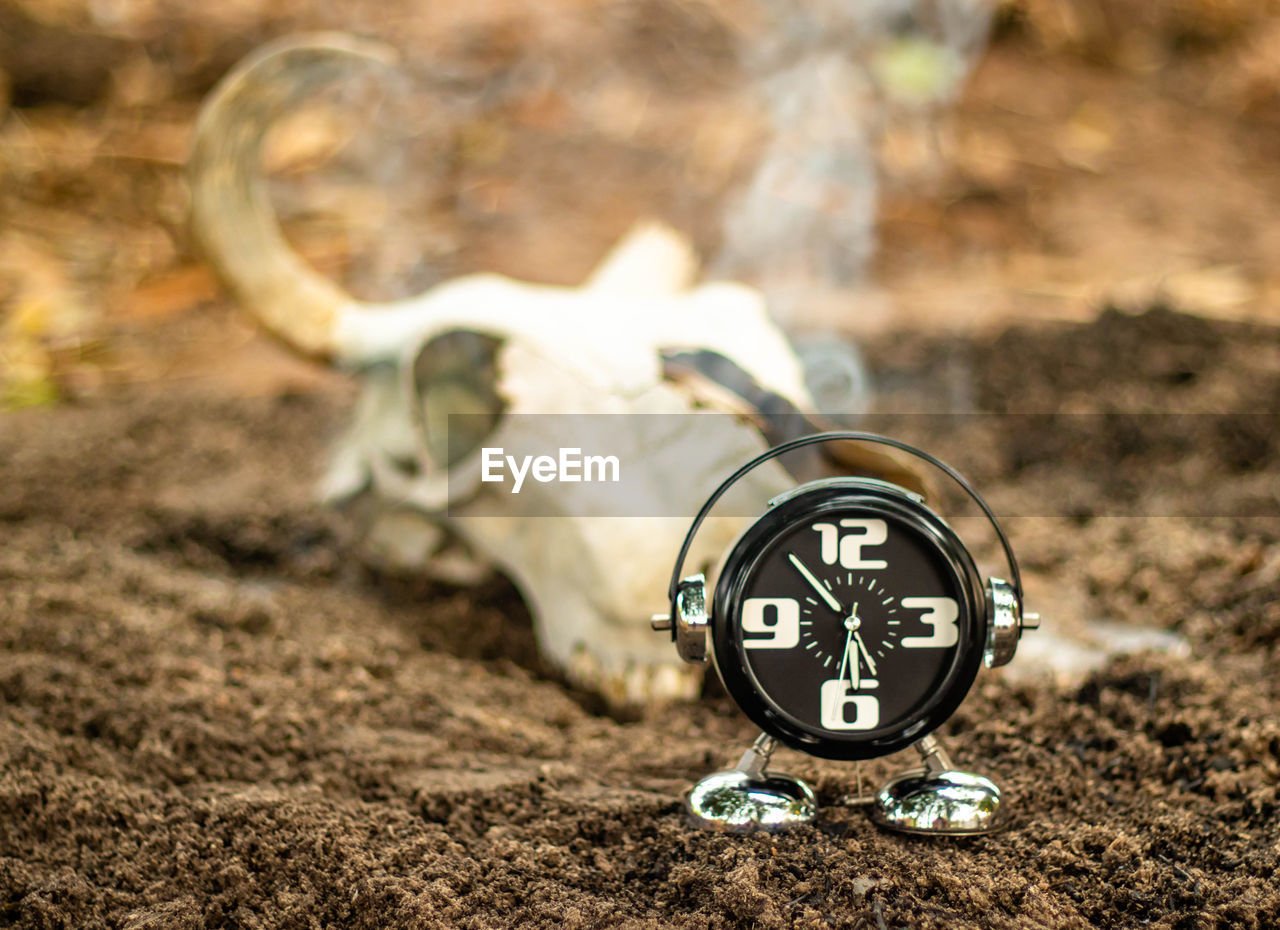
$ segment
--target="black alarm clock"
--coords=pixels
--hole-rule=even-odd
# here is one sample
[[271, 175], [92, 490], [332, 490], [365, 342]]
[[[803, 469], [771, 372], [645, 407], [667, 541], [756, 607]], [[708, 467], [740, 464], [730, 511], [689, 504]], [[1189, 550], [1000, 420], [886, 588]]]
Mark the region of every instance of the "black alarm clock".
[[[1020, 573], [1009, 540], [988, 505], [966, 479], [948, 465], [905, 442], [865, 432], [835, 431], [807, 436], [776, 446], [744, 465], [715, 490], [691, 525], [672, 574], [670, 615], [655, 618], [654, 628], [669, 630], [683, 659], [704, 663], [709, 650], [727, 693], [764, 733], [735, 769], [705, 778], [686, 799], [690, 814], [703, 826], [733, 829], [776, 829], [812, 819], [816, 807], [811, 789], [798, 779], [764, 770], [776, 743], [828, 760], [866, 760], [916, 746], [926, 765], [894, 779], [872, 799], [874, 819], [884, 826], [908, 832], [966, 834], [991, 831], [1008, 818], [992, 781], [956, 770], [933, 734], [959, 707], [981, 669], [1011, 660], [1023, 630], [1037, 625], [1037, 617], [1023, 614]], [[854, 476], [811, 481], [771, 500], [762, 514], [741, 533], [722, 563], [709, 611], [703, 576], [680, 577], [696, 532], [719, 498], [742, 477], [765, 462], [803, 446], [838, 440], [884, 444], [922, 459], [949, 476], [978, 504], [996, 531], [1009, 565], [1010, 579], [983, 578], [962, 539], [917, 493], [881, 480]]]

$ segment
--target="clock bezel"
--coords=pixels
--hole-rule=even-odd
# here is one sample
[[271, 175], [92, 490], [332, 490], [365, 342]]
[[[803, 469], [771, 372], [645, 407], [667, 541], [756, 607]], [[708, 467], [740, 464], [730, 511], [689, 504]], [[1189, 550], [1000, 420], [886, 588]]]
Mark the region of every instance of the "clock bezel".
[[[966, 697], [981, 667], [986, 640], [987, 606], [981, 578], [968, 550], [951, 527], [916, 495], [881, 481], [840, 478], [803, 485], [781, 498], [740, 535], [721, 568], [712, 606], [710, 629], [715, 665], [723, 685], [746, 716], [785, 745], [814, 756], [837, 760], [857, 760], [881, 757], [899, 751], [932, 732], [948, 720]], [[842, 737], [805, 726], [784, 716], [755, 680], [748, 667], [741, 634], [741, 605], [748, 580], [776, 537], [797, 523], [810, 521], [827, 512], [857, 509], [884, 517], [917, 533], [921, 544], [932, 546], [953, 575], [962, 594], [958, 644], [951, 664], [940, 686], [912, 714], [898, 723], [891, 732], [873, 737], [855, 730]]]

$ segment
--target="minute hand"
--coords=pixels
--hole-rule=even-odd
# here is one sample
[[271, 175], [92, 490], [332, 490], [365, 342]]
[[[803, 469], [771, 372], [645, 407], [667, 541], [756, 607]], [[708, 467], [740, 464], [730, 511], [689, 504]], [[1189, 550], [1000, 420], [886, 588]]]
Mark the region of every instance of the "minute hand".
[[794, 553], [790, 552], [787, 557], [800, 573], [817, 592], [831, 609], [841, 614], [845, 613], [838, 600], [819, 581]]

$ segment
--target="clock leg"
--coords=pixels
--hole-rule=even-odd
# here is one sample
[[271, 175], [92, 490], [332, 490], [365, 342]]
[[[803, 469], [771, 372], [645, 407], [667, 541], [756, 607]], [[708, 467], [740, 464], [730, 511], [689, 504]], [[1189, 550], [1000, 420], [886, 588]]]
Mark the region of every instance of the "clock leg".
[[912, 834], [964, 836], [988, 833], [1005, 826], [1008, 818], [999, 787], [986, 777], [957, 770], [945, 748], [937, 738], [930, 734], [912, 745], [922, 757], [923, 766], [902, 773], [888, 781], [877, 793], [871, 812], [873, 821], [885, 829]]
[[803, 781], [792, 776], [766, 771], [777, 741], [765, 734], [761, 734], [744, 754], [735, 768], [714, 773], [700, 780], [686, 795], [685, 807], [693, 823], [705, 829], [734, 832], [779, 831], [812, 822], [816, 816], [816, 800], [813, 790]]

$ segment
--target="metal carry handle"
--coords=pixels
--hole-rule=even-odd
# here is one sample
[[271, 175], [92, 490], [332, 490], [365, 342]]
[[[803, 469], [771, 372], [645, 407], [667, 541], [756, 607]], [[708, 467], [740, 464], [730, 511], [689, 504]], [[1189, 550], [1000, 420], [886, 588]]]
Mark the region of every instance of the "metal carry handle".
[[992, 525], [1003, 548], [1010, 571], [1010, 582], [1019, 602], [1024, 599], [1020, 571], [1009, 540], [989, 505], [965, 478], [951, 466], [928, 453], [905, 442], [869, 432], [840, 430], [818, 433], [785, 442], [764, 452], [741, 467], [719, 485], [700, 509], [684, 539], [673, 570], [669, 586], [668, 600], [674, 604], [686, 557], [698, 530], [715, 504], [737, 482], [760, 465], [785, 453], [810, 445], [835, 441], [860, 441], [888, 446], [923, 460], [943, 472], [964, 490], [977, 504]]

